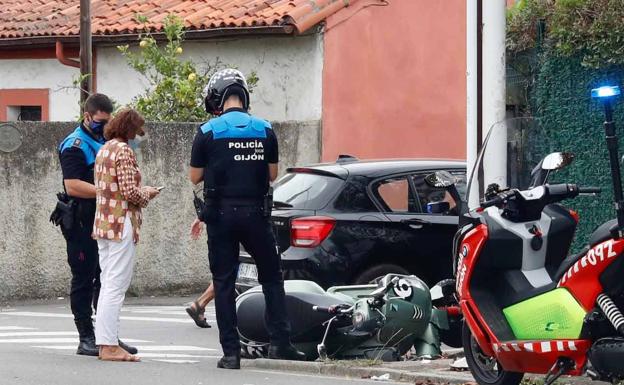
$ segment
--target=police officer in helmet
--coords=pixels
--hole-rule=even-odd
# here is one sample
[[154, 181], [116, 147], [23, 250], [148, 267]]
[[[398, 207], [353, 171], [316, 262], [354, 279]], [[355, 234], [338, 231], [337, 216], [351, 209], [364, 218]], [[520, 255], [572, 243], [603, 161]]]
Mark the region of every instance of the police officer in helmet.
[[[92, 307], [97, 309], [97, 302], [100, 286], [100, 272], [97, 242], [91, 237], [96, 209], [96, 190], [94, 184], [94, 164], [97, 153], [104, 143], [104, 127], [110, 118], [113, 108], [112, 102], [105, 94], [93, 94], [85, 101], [83, 122], [61, 142], [58, 148], [63, 178], [63, 183], [66, 194], [74, 201], [72, 228], [61, 225], [61, 229], [66, 240], [68, 261], [72, 273], [70, 296], [71, 308], [79, 335], [78, 355], [98, 356], [99, 352], [96, 345], [92, 317], [93, 312]], [[122, 347], [132, 354], [136, 354], [136, 348], [121, 343]]]
[[213, 75], [204, 91], [206, 112], [218, 116], [200, 127], [194, 139], [191, 158], [190, 178], [194, 185], [204, 181], [205, 207], [192, 227], [192, 233], [196, 238], [201, 231], [202, 221], [207, 224], [209, 259], [216, 295], [215, 301], [217, 322], [224, 356], [218, 362], [218, 368], [240, 369], [240, 343], [238, 334], [235, 304], [235, 284], [239, 262], [239, 243], [255, 260], [266, 303], [265, 321], [271, 340], [268, 358], [295, 360], [305, 360], [305, 354], [296, 350], [290, 341], [290, 326], [286, 312], [284, 287], [280, 261], [270, 223], [265, 201], [269, 188], [269, 183], [277, 177], [278, 149], [277, 139], [269, 123], [249, 114], [249, 94], [246, 81], [242, 73], [234, 69], [224, 69]]

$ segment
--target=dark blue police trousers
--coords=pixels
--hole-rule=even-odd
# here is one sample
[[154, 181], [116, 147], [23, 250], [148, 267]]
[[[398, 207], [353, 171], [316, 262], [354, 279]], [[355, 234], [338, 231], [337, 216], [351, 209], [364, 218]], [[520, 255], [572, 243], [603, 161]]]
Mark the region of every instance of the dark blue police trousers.
[[239, 245], [240, 243], [255, 261], [258, 272], [258, 279], [262, 286], [266, 304], [265, 321], [272, 345], [283, 346], [290, 344], [290, 325], [287, 318], [284, 287], [279, 254], [276, 249], [275, 239], [268, 218], [263, 216], [261, 206], [224, 206], [217, 209], [208, 221], [207, 226], [210, 268], [212, 273], [215, 292], [215, 310], [222, 348], [225, 355], [240, 355], [240, 341], [237, 329], [237, 320], [235, 304], [235, 285], [239, 264]]

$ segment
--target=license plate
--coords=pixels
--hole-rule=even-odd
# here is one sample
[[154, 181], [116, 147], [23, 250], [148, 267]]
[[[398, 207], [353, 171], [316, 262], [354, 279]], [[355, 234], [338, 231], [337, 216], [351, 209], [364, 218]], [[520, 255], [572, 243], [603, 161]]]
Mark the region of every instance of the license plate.
[[252, 264], [248, 264], [242, 263], [239, 267], [238, 276], [239, 278], [243, 278], [257, 280], [258, 274], [256, 265]]

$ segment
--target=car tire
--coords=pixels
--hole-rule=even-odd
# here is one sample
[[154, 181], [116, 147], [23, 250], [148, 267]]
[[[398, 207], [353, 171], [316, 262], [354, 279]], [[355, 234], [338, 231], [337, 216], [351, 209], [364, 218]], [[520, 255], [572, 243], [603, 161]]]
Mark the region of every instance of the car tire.
[[379, 279], [384, 277], [385, 275], [393, 273], [394, 274], [409, 275], [410, 273], [404, 268], [400, 266], [392, 264], [379, 264], [381, 265], [376, 265], [369, 268], [360, 273], [353, 281], [354, 284], [365, 284], [376, 283]]

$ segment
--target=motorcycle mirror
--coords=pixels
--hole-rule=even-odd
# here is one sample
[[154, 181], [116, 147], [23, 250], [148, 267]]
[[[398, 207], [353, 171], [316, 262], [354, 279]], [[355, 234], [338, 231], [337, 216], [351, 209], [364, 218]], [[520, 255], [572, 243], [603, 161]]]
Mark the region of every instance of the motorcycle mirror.
[[574, 153], [564, 152], [556, 152], [548, 154], [542, 161], [540, 166], [544, 170], [557, 170], [563, 168], [572, 163], [574, 157]]
[[425, 177], [425, 183], [431, 187], [438, 188], [443, 188], [448, 187], [454, 185], [456, 181], [453, 175], [447, 171], [436, 171], [435, 173], [429, 174]]
[[450, 209], [450, 203], [445, 201], [442, 201], [438, 202], [431, 202], [427, 203], [427, 212], [433, 214], [442, 214], [448, 212]]

